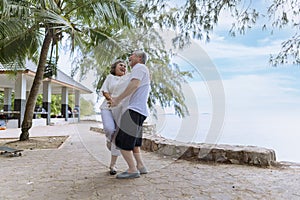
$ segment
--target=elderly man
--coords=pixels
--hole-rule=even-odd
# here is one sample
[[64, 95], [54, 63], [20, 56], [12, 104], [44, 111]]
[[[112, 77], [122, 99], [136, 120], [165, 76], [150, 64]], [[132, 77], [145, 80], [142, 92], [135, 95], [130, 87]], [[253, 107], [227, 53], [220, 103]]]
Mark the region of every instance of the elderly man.
[[117, 97], [111, 99], [110, 104], [112, 106], [118, 105], [121, 101], [127, 97], [129, 98], [129, 102], [125, 112], [122, 116], [118, 131], [115, 140], [116, 146], [121, 149], [121, 153], [127, 164], [129, 168], [124, 172], [118, 174], [116, 178], [121, 179], [136, 178], [140, 177], [140, 174], [146, 174], [147, 170], [143, 163], [142, 158], [140, 151], [140, 147], [142, 144], [142, 126], [144, 121], [148, 115], [148, 111], [147, 102], [149, 96], [150, 88], [150, 77], [148, 68], [146, 66], [147, 57], [146, 53], [140, 50], [138, 50], [133, 52], [129, 58], [129, 65], [132, 67], [130, 80], [129, 84], [125, 90]]

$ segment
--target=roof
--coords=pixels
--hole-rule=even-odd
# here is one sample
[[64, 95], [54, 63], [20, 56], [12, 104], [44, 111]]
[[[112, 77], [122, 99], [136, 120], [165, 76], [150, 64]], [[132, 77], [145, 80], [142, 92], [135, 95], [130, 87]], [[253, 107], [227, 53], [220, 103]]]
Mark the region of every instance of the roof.
[[[63, 72], [61, 70], [57, 69], [57, 74], [51, 78], [47, 78], [43, 80], [47, 80], [51, 81], [52, 89], [52, 93], [55, 94], [60, 94], [61, 92], [61, 87], [66, 87], [70, 89], [69, 92], [72, 93], [76, 91], [77, 90], [84, 94], [90, 94], [94, 92], [80, 83], [74, 80], [74, 79]], [[26, 68], [17, 68], [13, 69], [7, 68], [0, 64], [0, 87], [2, 88], [6, 87], [10, 88], [14, 88], [15, 80], [14, 82], [13, 77], [7, 77], [7, 74], [11, 72], [21, 72], [27, 75], [26, 79], [30, 86], [31, 87], [35, 74], [37, 66], [32, 62], [27, 60], [26, 64]], [[29, 86], [26, 90], [30, 90]], [[39, 89], [42, 90], [42, 88]]]

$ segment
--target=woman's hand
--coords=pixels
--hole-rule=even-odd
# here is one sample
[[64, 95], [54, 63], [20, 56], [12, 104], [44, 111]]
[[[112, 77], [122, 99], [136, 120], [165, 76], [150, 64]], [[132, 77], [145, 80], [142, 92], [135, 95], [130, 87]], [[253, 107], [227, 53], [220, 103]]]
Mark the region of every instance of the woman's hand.
[[109, 100], [110, 102], [111, 98], [110, 94], [106, 92], [102, 92], [103, 95], [108, 102]]

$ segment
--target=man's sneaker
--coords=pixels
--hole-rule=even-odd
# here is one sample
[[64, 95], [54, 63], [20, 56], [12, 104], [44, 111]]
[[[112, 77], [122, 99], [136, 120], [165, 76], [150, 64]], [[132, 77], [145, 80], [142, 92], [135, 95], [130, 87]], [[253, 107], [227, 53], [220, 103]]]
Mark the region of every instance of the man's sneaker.
[[138, 170], [140, 173], [141, 174], [147, 174], [148, 172], [147, 168], [145, 167], [141, 167], [143, 168], [139, 168]]
[[138, 171], [133, 173], [129, 173], [126, 171], [124, 172], [123, 172], [117, 175], [116, 178], [119, 179], [124, 179], [139, 178], [140, 176], [140, 172]]

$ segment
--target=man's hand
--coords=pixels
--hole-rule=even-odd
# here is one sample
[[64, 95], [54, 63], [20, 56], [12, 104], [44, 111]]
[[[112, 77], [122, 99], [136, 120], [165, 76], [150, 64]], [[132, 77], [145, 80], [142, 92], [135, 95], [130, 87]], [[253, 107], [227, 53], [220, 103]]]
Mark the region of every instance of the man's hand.
[[118, 98], [114, 97], [115, 98], [111, 98], [108, 102], [108, 103], [110, 107], [114, 107], [118, 105], [120, 102], [120, 100]]
[[127, 87], [124, 92], [117, 97], [114, 97], [112, 98], [108, 101], [109, 107], [114, 107], [118, 105], [123, 99], [130, 95], [134, 93], [139, 86], [140, 82], [140, 80], [136, 79], [132, 79]]

